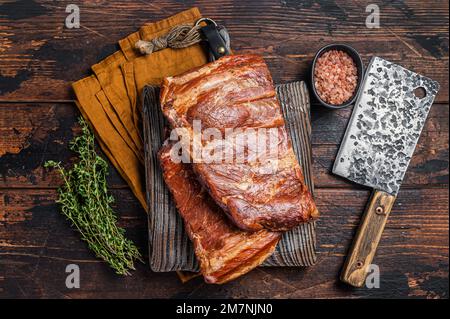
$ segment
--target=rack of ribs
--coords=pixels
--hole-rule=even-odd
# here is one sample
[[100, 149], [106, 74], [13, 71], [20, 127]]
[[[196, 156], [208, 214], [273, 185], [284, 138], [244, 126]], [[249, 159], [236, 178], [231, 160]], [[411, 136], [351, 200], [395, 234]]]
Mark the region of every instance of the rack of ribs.
[[186, 232], [193, 243], [195, 254], [199, 262], [201, 271], [206, 282], [219, 284], [224, 283], [246, 273], [261, 264], [274, 250], [282, 234], [265, 230], [250, 233], [241, 230], [231, 223], [221, 209], [211, 198], [198, 181], [192, 169], [191, 164], [175, 163], [170, 157], [171, 145], [166, 143], [159, 152], [159, 157], [165, 181], [174, 199], [178, 210], [184, 221]]
[[[189, 145], [184, 145], [192, 162], [193, 171], [211, 197], [222, 209], [238, 228], [248, 231], [257, 231], [264, 229], [275, 231], [286, 231], [319, 215], [311, 194], [305, 184], [302, 172], [292, 148], [269, 70], [262, 57], [255, 55], [231, 55], [178, 76], [168, 77], [163, 82], [161, 93], [161, 107], [172, 128], [183, 128], [189, 136]], [[195, 121], [199, 121], [202, 130], [214, 129], [220, 133], [222, 139], [196, 138]], [[215, 160], [204, 160], [204, 149], [208, 155], [215, 154]], [[202, 149], [200, 156], [196, 149]]]

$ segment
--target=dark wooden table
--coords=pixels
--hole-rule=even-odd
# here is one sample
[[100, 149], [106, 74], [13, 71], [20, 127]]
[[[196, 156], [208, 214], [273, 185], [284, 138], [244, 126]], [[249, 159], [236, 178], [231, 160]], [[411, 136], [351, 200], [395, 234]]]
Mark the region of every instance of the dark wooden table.
[[[449, 107], [448, 52], [449, 38], [448, 1], [361, 1], [299, 1], [293, 0], [259, 1], [88, 1], [0, 0], [0, 297], [9, 298], [49, 297], [64, 298], [105, 297], [167, 298], [226, 297], [296, 298], [393, 297], [448, 298], [449, 243], [448, 202], [448, 140]], [[75, 120], [78, 114], [69, 83], [88, 74], [90, 66], [115, 51], [117, 41], [147, 22], [163, 18], [195, 5], [206, 15], [227, 25], [232, 37], [232, 46], [238, 52], [263, 54], [277, 83], [307, 78], [309, 64], [314, 54], [321, 46], [333, 42], [343, 42], [354, 46], [366, 61], [375, 54], [440, 81], [441, 90], [432, 109], [384, 234], [375, 260], [381, 270], [381, 287], [377, 289], [352, 289], [338, 282], [338, 274], [370, 191], [331, 175], [330, 170], [351, 110], [329, 111], [314, 105], [312, 111], [314, 166], [317, 202], [322, 215], [318, 225], [318, 264], [308, 269], [288, 268], [260, 268], [233, 282], [222, 286], [208, 286], [199, 277], [183, 285], [173, 273], [152, 273], [146, 264], [140, 264], [131, 277], [119, 278], [104, 264], [94, 257], [60, 214], [54, 201], [60, 180], [55, 173], [47, 173], [42, 167], [45, 160], [54, 159], [67, 163], [73, 160], [66, 143], [79, 131]], [[146, 256], [147, 242], [145, 214], [117, 173], [111, 168], [109, 183], [116, 200], [120, 223]], [[65, 8], [68, 3], [77, 3], [81, 10], [81, 29], [64, 28]], [[65, 266], [71, 263], [79, 264], [81, 271], [81, 288], [69, 290], [65, 285]], [[366, 6], [369, 2], [378, 4], [381, 12], [381, 26], [377, 29], [366, 29]]]

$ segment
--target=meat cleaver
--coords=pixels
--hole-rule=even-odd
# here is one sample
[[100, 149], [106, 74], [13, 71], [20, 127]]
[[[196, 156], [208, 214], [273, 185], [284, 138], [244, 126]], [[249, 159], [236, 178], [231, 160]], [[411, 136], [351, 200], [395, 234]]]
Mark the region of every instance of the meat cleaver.
[[378, 57], [373, 57], [368, 66], [361, 88], [360, 92], [333, 167], [333, 173], [339, 175], [359, 184], [372, 188], [373, 192], [348, 255], [341, 274], [341, 280], [356, 287], [363, 286], [386, 222], [395, 200], [409, 163], [430, 109], [439, 88], [439, 83]]

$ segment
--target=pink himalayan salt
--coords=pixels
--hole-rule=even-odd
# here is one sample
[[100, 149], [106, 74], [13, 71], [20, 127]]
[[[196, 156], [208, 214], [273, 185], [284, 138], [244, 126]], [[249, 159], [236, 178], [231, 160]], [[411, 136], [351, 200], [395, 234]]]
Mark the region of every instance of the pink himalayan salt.
[[353, 59], [345, 52], [337, 50], [331, 50], [324, 53], [317, 59], [314, 72], [315, 80], [314, 84], [319, 97], [328, 104], [337, 105], [343, 104], [353, 97], [357, 86], [357, 82], [358, 78], [356, 65]]

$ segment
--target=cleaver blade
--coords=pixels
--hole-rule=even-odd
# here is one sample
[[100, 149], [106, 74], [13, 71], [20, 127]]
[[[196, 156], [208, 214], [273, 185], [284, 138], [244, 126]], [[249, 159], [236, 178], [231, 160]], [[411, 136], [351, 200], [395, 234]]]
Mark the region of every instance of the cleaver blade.
[[[356, 183], [387, 192], [393, 195], [397, 194], [414, 151], [432, 104], [439, 88], [439, 84], [431, 79], [419, 75], [400, 66], [375, 56], [369, 64], [359, 98], [356, 102], [353, 112], [333, 167], [333, 173], [346, 178]], [[423, 88], [426, 96], [421, 99], [416, 97], [414, 92], [415, 88]]]
[[[374, 191], [365, 212], [341, 274], [341, 280], [354, 286], [361, 287], [364, 283], [386, 222], [400, 187], [434, 99], [439, 89], [439, 83], [378, 57], [373, 57], [367, 68], [360, 92], [333, 167], [333, 173], [359, 184], [372, 188]], [[423, 96], [417, 97], [418, 89], [422, 91]]]

